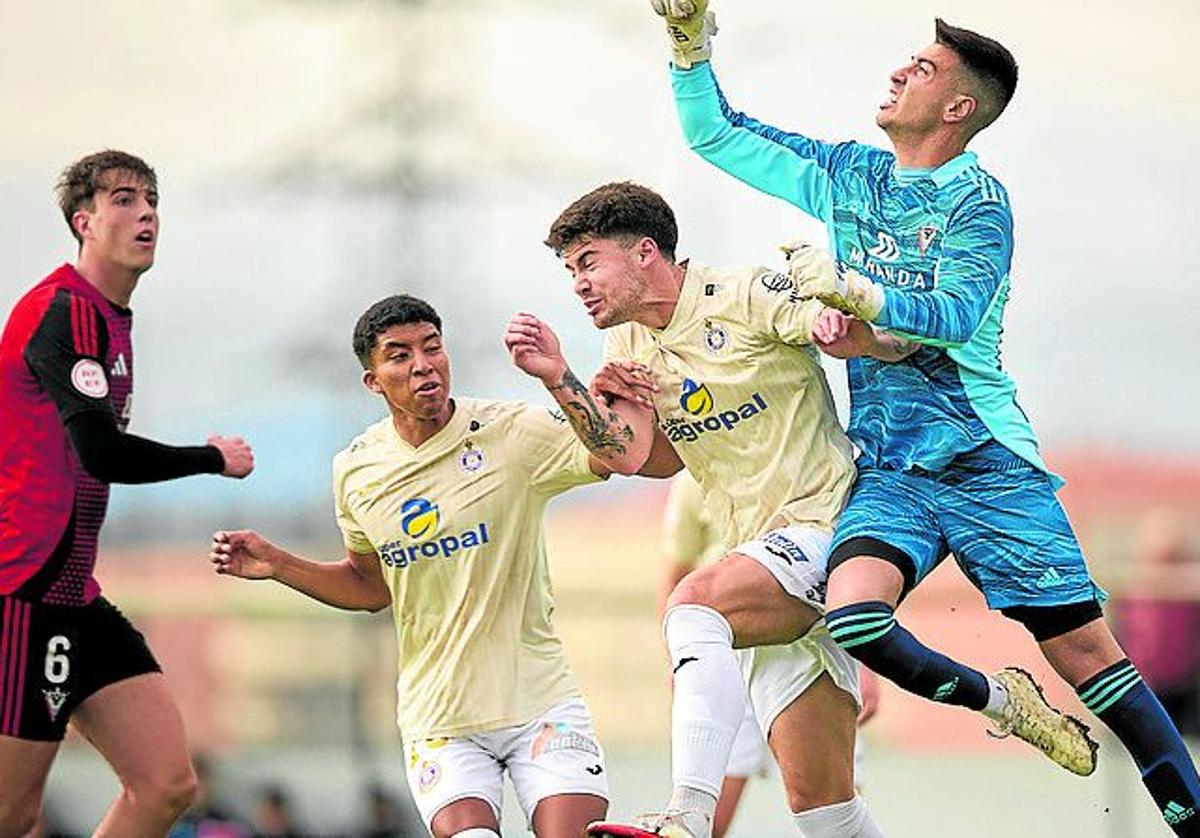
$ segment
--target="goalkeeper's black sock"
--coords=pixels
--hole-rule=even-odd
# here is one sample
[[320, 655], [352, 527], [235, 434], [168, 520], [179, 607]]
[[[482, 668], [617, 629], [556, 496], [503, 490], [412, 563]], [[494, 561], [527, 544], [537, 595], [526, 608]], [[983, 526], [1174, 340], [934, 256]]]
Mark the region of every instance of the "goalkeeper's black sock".
[[905, 690], [937, 702], [962, 706], [981, 711], [988, 705], [990, 690], [988, 678], [983, 674], [926, 647], [896, 622], [893, 609], [885, 602], [865, 602], [834, 609], [826, 615], [826, 624], [835, 641], [846, 651], [876, 673], [892, 681]]
[[1195, 765], [1176, 727], [1157, 698], [1147, 686], [1131, 662], [1126, 659], [1108, 667], [1079, 686], [1076, 691], [1084, 705], [1102, 720], [1126, 746], [1140, 770], [1143, 782], [1170, 828], [1179, 836], [1200, 836], [1200, 782]]

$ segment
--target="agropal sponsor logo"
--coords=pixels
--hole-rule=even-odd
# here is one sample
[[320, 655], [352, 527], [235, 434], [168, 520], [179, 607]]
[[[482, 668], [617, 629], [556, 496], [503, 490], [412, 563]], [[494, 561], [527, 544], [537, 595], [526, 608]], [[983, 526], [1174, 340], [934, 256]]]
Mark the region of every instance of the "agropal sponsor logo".
[[682, 384], [679, 405], [689, 417], [670, 417], [661, 424], [670, 442], [694, 442], [706, 433], [723, 433], [732, 431], [740, 422], [748, 420], [769, 409], [769, 405], [761, 394], [756, 392], [751, 395], [750, 399], [732, 408], [718, 409], [708, 386], [686, 377]]
[[456, 534], [438, 535], [441, 522], [438, 506], [425, 498], [413, 498], [403, 504], [401, 510], [401, 528], [407, 538], [386, 543], [379, 551], [381, 559], [388, 566], [403, 569], [423, 560], [451, 559], [462, 550], [490, 543], [487, 522], [481, 522]]

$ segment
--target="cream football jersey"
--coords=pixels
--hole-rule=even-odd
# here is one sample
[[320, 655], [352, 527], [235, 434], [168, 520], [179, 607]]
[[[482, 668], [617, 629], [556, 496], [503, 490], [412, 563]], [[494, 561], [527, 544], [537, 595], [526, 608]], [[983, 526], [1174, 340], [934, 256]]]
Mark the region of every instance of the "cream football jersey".
[[553, 599], [547, 565], [542, 520], [548, 499], [571, 487], [598, 480], [589, 468], [589, 454], [563, 419], [542, 408], [519, 403], [458, 399], [449, 425], [416, 449], [396, 433], [390, 416], [369, 428], [334, 459], [334, 490], [338, 523], [349, 550], [377, 554], [392, 595], [398, 645], [398, 723], [406, 740], [465, 735], [525, 723], [578, 691], [552, 623]]
[[662, 330], [625, 322], [609, 330], [605, 345], [605, 360], [632, 359], [652, 369], [661, 388], [655, 395], [657, 422], [704, 491], [706, 509], [722, 526], [720, 541], [733, 547], [770, 529], [791, 524], [813, 525], [831, 530], [855, 477], [852, 446], [839, 425], [829, 387], [809, 335], [822, 304], [794, 298], [791, 278], [766, 267], [720, 270], [689, 264], [672, 319]]

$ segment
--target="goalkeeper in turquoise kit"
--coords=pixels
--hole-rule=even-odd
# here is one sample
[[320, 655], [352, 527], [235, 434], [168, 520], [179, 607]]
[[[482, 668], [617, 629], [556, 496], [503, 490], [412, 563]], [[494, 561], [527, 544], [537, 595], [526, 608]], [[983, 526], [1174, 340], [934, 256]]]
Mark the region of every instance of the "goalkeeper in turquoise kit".
[[672, 81], [680, 121], [689, 146], [717, 167], [825, 222], [829, 251], [799, 243], [787, 246], [795, 299], [818, 298], [833, 310], [824, 314], [824, 337], [833, 347], [856, 318], [912, 342], [912, 352], [893, 364], [862, 356], [847, 360], [852, 405], [848, 434], [859, 449], [859, 478], [832, 541], [826, 624], [843, 648], [879, 674], [928, 699], [978, 710], [1076, 774], [1092, 773], [1097, 750], [1084, 725], [1048, 707], [1029, 674], [1012, 668], [991, 677], [928, 649], [898, 623], [893, 612], [902, 598], [950, 553], [993, 608], [1026, 626], [1055, 670], [1076, 689], [1084, 705], [1109, 726], [1134, 757], [1150, 794], [1176, 835], [1200, 835], [1200, 779], [1177, 730], [1112, 636], [1101, 615], [1104, 592], [1093, 582], [1055, 489], [1062, 483], [1041, 461], [1035, 436], [1000, 363], [999, 348], [1013, 249], [1013, 221], [1007, 193], [965, 146], [1000, 115], [1017, 87], [1017, 64], [1005, 46], [971, 31], [936, 22], [936, 40], [895, 71], [875, 119], [894, 149], [887, 151], [851, 142], [830, 144], [763, 124], [729, 107], [709, 63], [715, 24], [705, 0], [651, 0], [666, 21], [673, 54]]

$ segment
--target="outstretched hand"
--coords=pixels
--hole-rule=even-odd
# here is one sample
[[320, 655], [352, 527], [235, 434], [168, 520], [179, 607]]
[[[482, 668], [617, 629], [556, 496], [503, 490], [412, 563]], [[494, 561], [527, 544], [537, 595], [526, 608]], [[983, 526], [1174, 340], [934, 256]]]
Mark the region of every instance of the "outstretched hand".
[[707, 0], [650, 0], [652, 7], [656, 13], [670, 20], [687, 21], [695, 17], [704, 15], [707, 9]]
[[276, 556], [277, 548], [256, 532], [248, 531], [218, 531], [213, 534], [210, 550], [210, 559], [216, 573], [250, 579], [267, 579], [273, 576], [277, 567]]
[[687, 70], [697, 63], [708, 60], [711, 56], [711, 39], [717, 32], [716, 16], [707, 10], [708, 0], [650, 0], [653, 10], [666, 21], [674, 65]]

